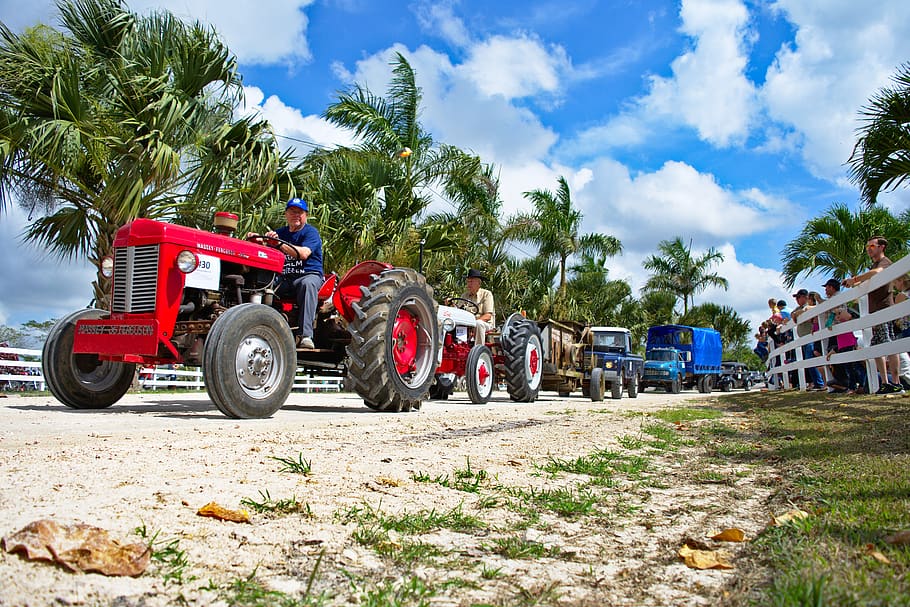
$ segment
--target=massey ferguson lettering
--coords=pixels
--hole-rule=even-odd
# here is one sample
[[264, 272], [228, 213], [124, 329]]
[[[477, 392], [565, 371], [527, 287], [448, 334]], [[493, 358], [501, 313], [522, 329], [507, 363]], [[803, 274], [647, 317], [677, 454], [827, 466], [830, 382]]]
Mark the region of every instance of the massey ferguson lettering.
[[78, 333], [85, 335], [120, 335], [143, 336], [149, 336], [153, 335], [153, 327], [150, 325], [104, 325], [98, 324], [84, 325], [82, 324], [78, 326]]

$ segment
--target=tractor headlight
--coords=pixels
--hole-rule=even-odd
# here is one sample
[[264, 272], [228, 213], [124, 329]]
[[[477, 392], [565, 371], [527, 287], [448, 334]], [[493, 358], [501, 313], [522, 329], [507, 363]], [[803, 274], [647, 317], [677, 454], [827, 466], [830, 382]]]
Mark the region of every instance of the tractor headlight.
[[199, 259], [195, 253], [189, 250], [184, 250], [177, 255], [176, 262], [177, 269], [186, 274], [193, 272], [197, 267], [199, 263]]
[[615, 366], [614, 365], [613, 361], [606, 361], [604, 366], [605, 366], [606, 369], [611, 369]]
[[455, 329], [455, 323], [454, 319], [448, 317], [443, 319], [442, 324], [442, 328], [444, 332], [449, 332]]
[[114, 264], [114, 260], [111, 256], [106, 256], [101, 259], [100, 268], [101, 274], [106, 278], [110, 278], [113, 276]]

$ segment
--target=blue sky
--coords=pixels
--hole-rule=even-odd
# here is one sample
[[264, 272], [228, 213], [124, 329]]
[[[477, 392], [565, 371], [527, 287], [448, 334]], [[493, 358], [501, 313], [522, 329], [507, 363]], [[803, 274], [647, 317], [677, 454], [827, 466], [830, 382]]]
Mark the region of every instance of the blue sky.
[[[808, 220], [836, 202], [859, 205], [845, 165], [855, 141], [859, 110], [910, 56], [910, 4], [904, 0], [776, 0], [595, 1], [591, 0], [458, 1], [280, 0], [252, 3], [240, 0], [136, 0], [128, 4], [138, 13], [157, 7], [213, 24], [240, 60], [248, 111], [261, 112], [273, 125], [283, 144], [305, 154], [315, 144], [327, 146], [351, 142], [351, 137], [318, 117], [339, 91], [356, 82], [384, 95], [394, 51], [408, 56], [424, 93], [422, 122], [436, 140], [471, 150], [499, 168], [506, 212], [527, 207], [521, 192], [540, 188], [555, 189], [558, 176], [564, 175], [584, 216], [584, 230], [612, 234], [622, 241], [625, 253], [609, 262], [611, 277], [627, 279], [637, 289], [648, 278], [640, 265], [661, 240], [682, 236], [698, 252], [714, 246], [726, 256], [718, 271], [730, 280], [730, 290], [699, 293], [695, 300], [730, 305], [754, 323], [766, 318], [768, 297], [792, 299], [780, 281], [781, 251]], [[62, 264], [16, 241], [26, 217], [10, 207], [0, 218], [0, 254], [8, 260], [0, 272], [0, 324], [58, 317], [89, 302], [91, 271], [82, 264]], [[16, 31], [40, 21], [56, 24], [53, 2], [0, 0], [0, 20]], [[897, 212], [910, 206], [910, 191], [883, 196], [882, 202]], [[814, 276], [797, 284], [818, 291], [823, 279]]]

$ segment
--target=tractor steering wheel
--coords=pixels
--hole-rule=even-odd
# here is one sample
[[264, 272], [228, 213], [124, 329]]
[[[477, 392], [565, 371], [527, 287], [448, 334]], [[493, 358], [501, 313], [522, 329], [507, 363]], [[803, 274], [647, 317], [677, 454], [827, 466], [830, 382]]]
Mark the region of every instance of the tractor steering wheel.
[[476, 316], [479, 312], [479, 307], [477, 303], [469, 299], [458, 297], [453, 297], [448, 300], [451, 306], [471, 312]]
[[281, 245], [289, 245], [294, 251], [293, 256], [298, 259], [301, 259], [299, 252], [295, 245], [289, 242], [276, 237], [272, 237], [261, 234], [251, 234], [245, 239], [250, 242], [253, 242], [281, 250]]

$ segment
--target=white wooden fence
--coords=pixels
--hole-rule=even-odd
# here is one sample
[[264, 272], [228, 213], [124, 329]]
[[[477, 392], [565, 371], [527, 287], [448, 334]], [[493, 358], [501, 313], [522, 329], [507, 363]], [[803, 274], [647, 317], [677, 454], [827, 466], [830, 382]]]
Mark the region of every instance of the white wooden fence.
[[[798, 386], [802, 391], [807, 387], [803, 369], [817, 367], [827, 379], [831, 379], [826, 365], [851, 362], [865, 362], [870, 391], [874, 393], [880, 387], [874, 358], [903, 353], [910, 351], [910, 337], [901, 339], [898, 334], [895, 341], [870, 347], [873, 326], [885, 323], [910, 315], [910, 299], [874, 313], [868, 314], [868, 293], [889, 283], [910, 270], [910, 256], [906, 256], [864, 282], [851, 289], [845, 289], [836, 295], [799, 316], [799, 323], [789, 321], [780, 327], [781, 332], [793, 328], [794, 340], [772, 350], [768, 358], [768, 378], [780, 377], [782, 385], [770, 381], [769, 388], [791, 388], [788, 371], [797, 370]], [[861, 345], [855, 351], [834, 354], [826, 361], [828, 338], [847, 331], [862, 332]], [[860, 318], [843, 323], [835, 323], [831, 329], [824, 327], [828, 312], [844, 304], [859, 308]], [[815, 317], [819, 317], [819, 330], [803, 337], [797, 337], [795, 324], [810, 323]], [[822, 356], [803, 360], [802, 345], [816, 342], [821, 344]], [[783, 363], [788, 359], [795, 359], [789, 363]]]
[[[46, 390], [41, 365], [41, 350], [0, 347], [0, 390]], [[175, 368], [171, 365], [138, 368], [138, 383], [142, 388], [155, 390], [161, 388], [202, 390], [205, 386], [201, 369], [195, 367]], [[343, 378], [336, 376], [312, 376], [298, 367], [292, 390], [308, 392], [336, 392], [342, 389]]]

